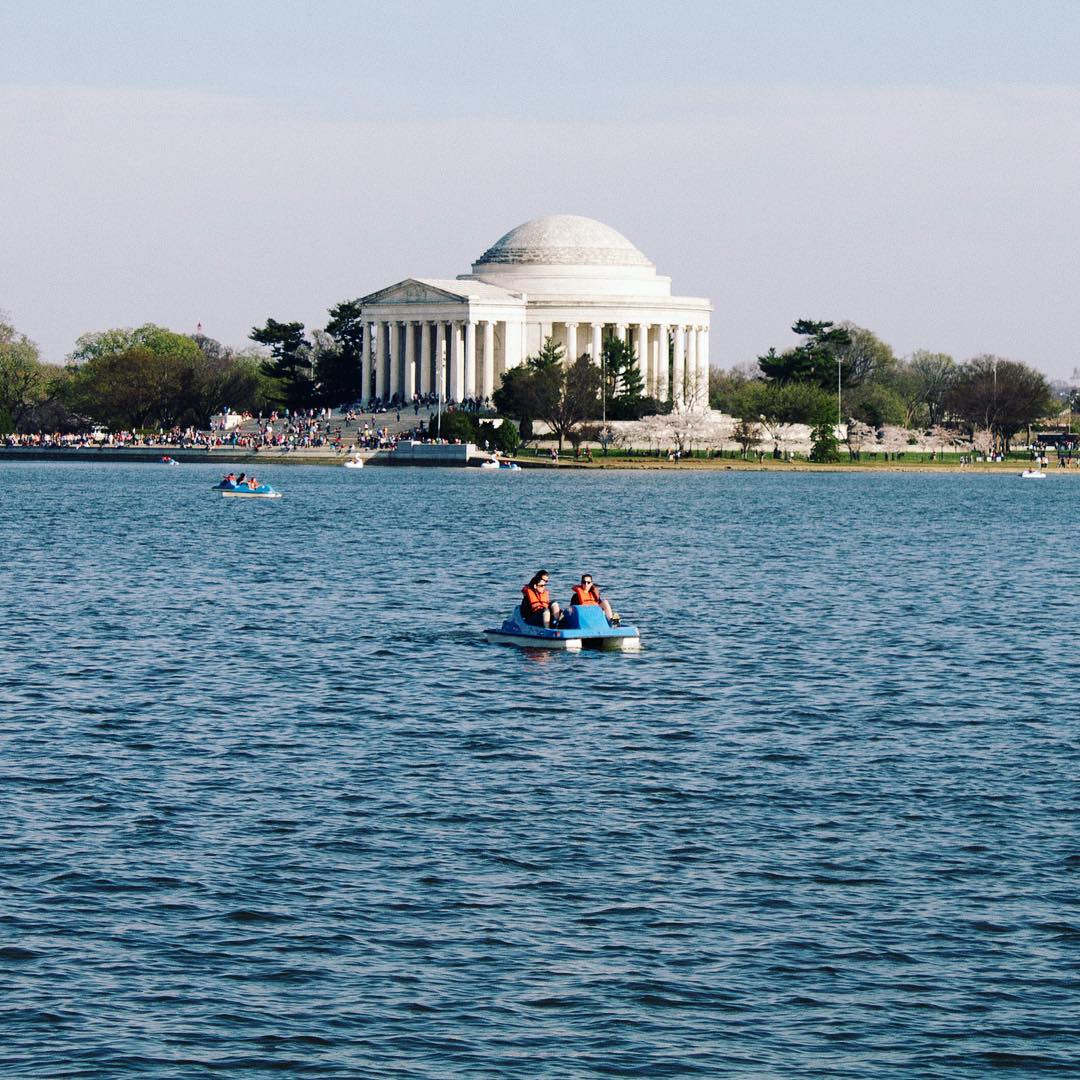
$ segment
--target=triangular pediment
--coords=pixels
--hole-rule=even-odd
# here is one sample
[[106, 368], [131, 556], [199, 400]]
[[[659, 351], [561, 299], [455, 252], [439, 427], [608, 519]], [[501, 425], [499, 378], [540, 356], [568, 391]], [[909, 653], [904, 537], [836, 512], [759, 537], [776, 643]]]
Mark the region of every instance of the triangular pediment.
[[410, 278], [366, 296], [361, 299], [361, 304], [404, 303], [444, 303], [448, 302], [465, 303], [467, 298], [461, 294], [442, 289], [425, 282]]

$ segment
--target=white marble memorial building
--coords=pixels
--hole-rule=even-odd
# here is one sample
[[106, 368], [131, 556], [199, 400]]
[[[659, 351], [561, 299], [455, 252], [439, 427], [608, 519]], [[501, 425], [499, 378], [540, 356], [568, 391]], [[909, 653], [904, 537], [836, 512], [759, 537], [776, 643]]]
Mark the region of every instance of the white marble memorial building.
[[469, 273], [454, 279], [410, 278], [364, 297], [361, 302], [364, 325], [363, 384], [368, 394], [385, 399], [397, 394], [407, 402], [414, 394], [441, 393], [450, 401], [491, 397], [503, 372], [538, 352], [547, 336], [564, 345], [568, 359], [587, 353], [599, 364], [603, 339], [613, 335], [630, 342], [636, 353], [647, 394], [685, 404], [707, 398], [710, 304], [705, 298], [671, 296], [671, 279], [658, 275], [653, 264], [621, 234], [598, 221], [579, 216], [557, 215], [539, 218], [514, 228], [482, 254]]

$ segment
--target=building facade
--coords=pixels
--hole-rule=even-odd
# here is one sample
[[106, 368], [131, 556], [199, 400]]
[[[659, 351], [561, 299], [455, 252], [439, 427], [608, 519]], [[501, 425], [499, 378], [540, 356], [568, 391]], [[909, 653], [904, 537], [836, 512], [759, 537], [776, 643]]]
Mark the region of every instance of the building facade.
[[530, 221], [506, 233], [472, 265], [471, 272], [454, 279], [410, 278], [361, 298], [364, 327], [363, 383], [368, 397], [409, 401], [414, 395], [436, 393], [451, 401], [491, 397], [504, 372], [536, 354], [549, 336], [564, 347], [568, 359], [586, 354], [599, 364], [604, 338], [615, 337], [629, 342], [636, 354], [647, 394], [682, 405], [707, 400], [711, 303], [704, 298], [672, 296], [670, 278], [659, 276], [653, 264], [622, 235], [595, 219], [558, 214]]

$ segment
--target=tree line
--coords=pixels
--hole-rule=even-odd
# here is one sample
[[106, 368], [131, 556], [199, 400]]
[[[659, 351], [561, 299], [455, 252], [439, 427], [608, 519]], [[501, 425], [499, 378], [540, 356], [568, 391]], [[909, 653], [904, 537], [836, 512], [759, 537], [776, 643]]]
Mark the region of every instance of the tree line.
[[[78, 430], [93, 422], [114, 430], [205, 426], [224, 407], [252, 413], [348, 404], [367, 396], [360, 382], [364, 328], [357, 299], [332, 306], [325, 328], [307, 332], [303, 323], [270, 320], [250, 332], [254, 346], [237, 350], [199, 333], [189, 336], [152, 324], [83, 334], [64, 365], [43, 363], [36, 345], [0, 316], [0, 431]], [[751, 366], [710, 373], [709, 405], [752, 424], [804, 423], [821, 429], [840, 420], [879, 430], [887, 426], [929, 429], [945, 423], [988, 433], [1003, 450], [1018, 431], [1049, 416], [1062, 404], [1042, 374], [1023, 363], [985, 354], [959, 364], [947, 354], [921, 350], [902, 360], [872, 331], [851, 324], [799, 319], [791, 327], [800, 341], [785, 351], [768, 350]], [[517, 421], [522, 437], [530, 438], [533, 421], [543, 420], [561, 443], [596, 436], [588, 421], [629, 420], [670, 411], [672, 404], [646, 397], [635, 355], [629, 344], [614, 337], [604, 340], [601, 367], [586, 354], [567, 360], [563, 347], [548, 339], [537, 354], [504, 374], [493, 401], [499, 414]]]
[[989, 431], [998, 447], [1005, 450], [1018, 432], [1067, 406], [1042, 374], [1024, 363], [986, 354], [958, 363], [948, 354], [921, 350], [902, 360], [873, 332], [853, 324], [799, 319], [791, 327], [801, 341], [779, 354], [774, 348], [757, 358], [756, 365], [727, 371], [713, 370], [710, 376], [710, 406], [750, 422], [761, 420], [766, 426], [799, 422], [819, 428], [839, 422], [854, 422], [876, 430], [892, 425], [928, 430], [946, 422], [971, 432]]
[[94, 423], [111, 430], [138, 430], [192, 426], [206, 429], [212, 416], [226, 408], [239, 412], [265, 413], [274, 409], [340, 406], [360, 397], [360, 356], [363, 342], [358, 301], [345, 301], [331, 309], [327, 326], [307, 336], [302, 323], [279, 323], [269, 318], [265, 326], [252, 328], [251, 339], [265, 348], [234, 349], [200, 333], [185, 335], [154, 324], [82, 334], [64, 365], [43, 362], [38, 347], [6, 318], [0, 315], [0, 433], [39, 431], [79, 431]]

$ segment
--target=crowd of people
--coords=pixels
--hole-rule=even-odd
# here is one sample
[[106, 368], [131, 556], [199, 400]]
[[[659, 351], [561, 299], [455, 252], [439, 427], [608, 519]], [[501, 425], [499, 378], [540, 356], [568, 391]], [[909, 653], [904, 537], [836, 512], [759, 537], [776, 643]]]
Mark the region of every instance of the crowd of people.
[[[14, 448], [65, 449], [132, 448], [261, 451], [321, 450], [335, 454], [350, 453], [360, 450], [392, 449], [399, 441], [441, 441], [432, 437], [434, 402], [428, 402], [428, 396], [413, 399], [415, 424], [405, 429], [392, 430], [389, 423], [379, 423], [378, 418], [394, 408], [397, 424], [402, 420], [402, 405], [370, 405], [361, 410], [358, 404], [336, 415], [330, 409], [282, 410], [256, 416], [225, 411], [206, 431], [188, 425], [151, 433], [126, 430], [111, 431], [95, 428], [77, 433], [50, 433], [12, 434], [4, 437], [1, 445]], [[478, 410], [484, 406], [479, 400], [455, 405], [456, 409]], [[420, 417], [421, 407], [427, 408], [427, 416]]]

